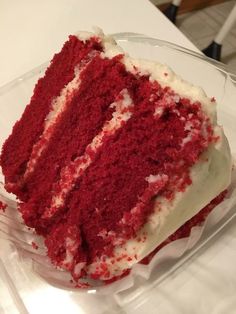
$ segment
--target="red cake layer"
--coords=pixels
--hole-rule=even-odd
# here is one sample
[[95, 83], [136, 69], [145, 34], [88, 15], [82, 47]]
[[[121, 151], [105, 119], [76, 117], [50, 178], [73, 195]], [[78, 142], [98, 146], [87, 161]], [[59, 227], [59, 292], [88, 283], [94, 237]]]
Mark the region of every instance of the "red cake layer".
[[[25, 172], [26, 165], [32, 150], [33, 145], [38, 139], [42, 133], [45, 118], [51, 109], [51, 105], [52, 99], [58, 96], [63, 87], [70, 81], [73, 79], [75, 66], [93, 50], [101, 51], [101, 46], [98, 39], [94, 38], [84, 43], [75, 36], [70, 36], [69, 40], [64, 45], [60, 53], [56, 54], [52, 60], [46, 72], [44, 77], [39, 80], [34, 89], [34, 93], [29, 104], [26, 108], [21, 118], [14, 126], [12, 135], [7, 140], [4, 144], [0, 160], [6, 184], [5, 188], [10, 192], [16, 193], [17, 196], [21, 191], [12, 183], [17, 183]], [[7, 185], [9, 181], [11, 184]]]
[[0, 202], [0, 211], [6, 212], [5, 211], [5, 210], [7, 207], [7, 205], [1, 201]]

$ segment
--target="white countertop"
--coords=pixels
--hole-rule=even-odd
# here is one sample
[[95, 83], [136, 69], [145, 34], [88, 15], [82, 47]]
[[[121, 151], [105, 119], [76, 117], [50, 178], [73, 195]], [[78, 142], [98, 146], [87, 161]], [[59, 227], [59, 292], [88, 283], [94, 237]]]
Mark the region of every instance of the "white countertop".
[[[79, 30], [92, 30], [92, 26], [100, 26], [106, 33], [125, 32], [135, 32], [162, 39], [193, 49], [197, 50], [189, 40], [173, 25], [147, 0], [41, 0], [23, 0], [19, 1], [0, 0], [0, 37], [1, 41], [0, 58], [0, 86], [6, 83], [50, 59], [53, 54], [58, 51], [68, 35]], [[158, 286], [155, 292], [143, 297], [144, 303], [140, 303], [137, 308], [126, 307], [123, 313], [145, 313], [152, 314], [156, 313], [167, 314], [186, 313], [207, 314], [212, 313], [217, 314], [236, 313], [236, 299], [235, 295], [236, 285], [235, 265], [236, 261], [236, 231], [235, 224], [231, 224], [225, 232], [205, 250], [193, 260], [185, 264], [181, 269]], [[42, 304], [41, 313], [50, 314], [51, 310], [47, 310], [47, 306]], [[29, 310], [30, 314], [40, 313], [38, 309], [31, 306]], [[81, 312], [75, 313], [86, 313], [81, 306]], [[0, 294], [0, 313], [2, 298]]]
[[53, 54], [60, 49], [69, 34], [74, 33], [79, 30], [91, 31], [93, 26], [98, 26], [103, 29], [105, 33], [128, 32], [133, 32], [140, 33], [158, 38], [167, 40], [194, 49], [194, 47], [178, 29], [173, 25], [147, 0], [56, 0], [26, 0], [16, 1], [0, 0], [0, 37], [1, 41], [0, 58], [0, 86], [10, 81], [26, 72], [50, 59]]

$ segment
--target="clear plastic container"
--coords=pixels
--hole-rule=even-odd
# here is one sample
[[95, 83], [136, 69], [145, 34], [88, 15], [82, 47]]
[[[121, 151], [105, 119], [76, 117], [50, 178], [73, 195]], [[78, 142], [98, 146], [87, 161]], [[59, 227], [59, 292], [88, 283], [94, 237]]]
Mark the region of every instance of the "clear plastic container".
[[[31, 260], [30, 255], [26, 257], [20, 245], [16, 245], [16, 238], [21, 236], [18, 229], [2, 213], [0, 219], [0, 313], [33, 313], [84, 313], [88, 314], [115, 313], [133, 313], [142, 307], [148, 312], [148, 303], [150, 297], [157, 293], [156, 289], [161, 282], [173, 274], [177, 269], [181, 270], [183, 266], [193, 255], [197, 254], [218, 235], [217, 239], [231, 221], [235, 221], [236, 211], [233, 204], [228, 204], [227, 211], [223, 216], [219, 214], [217, 219], [207, 225], [197, 238], [186, 250], [182, 248], [190, 243], [177, 242], [169, 250], [175, 250], [176, 254], [172, 254], [172, 258], [165, 259], [147, 275], [145, 269], [143, 275], [137, 275], [132, 277], [131, 281], [126, 279], [110, 287], [108, 286], [103, 289], [89, 289], [84, 291], [71, 289], [59, 289], [60, 281], [56, 281], [53, 273], [50, 269], [45, 273]], [[218, 119], [223, 125], [231, 146], [232, 154], [236, 156], [236, 110], [235, 106], [236, 94], [236, 76], [228, 72], [226, 66], [196, 53], [166, 42], [131, 33], [114, 34], [119, 45], [133, 57], [155, 60], [168, 65], [180, 76], [196, 85], [203, 87], [209, 97], [215, 97], [218, 103]], [[15, 121], [19, 119], [32, 94], [33, 88], [39, 77], [43, 75], [48, 63], [46, 63], [4, 86], [0, 90], [0, 147], [10, 133]], [[26, 242], [30, 243], [35, 236], [30, 233], [26, 235]], [[8, 228], [14, 231], [14, 238], [11, 242]], [[4, 180], [0, 173], [0, 181]], [[20, 221], [16, 213], [16, 220]], [[52, 273], [52, 280], [49, 278]]]

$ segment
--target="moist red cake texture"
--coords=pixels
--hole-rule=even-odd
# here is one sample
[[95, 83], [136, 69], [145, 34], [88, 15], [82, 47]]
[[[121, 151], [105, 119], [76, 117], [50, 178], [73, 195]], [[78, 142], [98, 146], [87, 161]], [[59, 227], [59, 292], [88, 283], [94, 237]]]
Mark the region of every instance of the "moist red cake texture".
[[[192, 102], [186, 98], [182, 98], [168, 87], [164, 88], [157, 82], [150, 81], [148, 75], [130, 72], [124, 67], [122, 54], [111, 58], [101, 56], [102, 45], [98, 37], [93, 37], [86, 41], [82, 41], [75, 36], [70, 36], [60, 53], [55, 55], [43, 78], [38, 81], [32, 97], [21, 118], [14, 126], [12, 133], [3, 146], [1, 157], [1, 164], [5, 179], [5, 186], [8, 192], [12, 192], [17, 195], [19, 202], [19, 209], [27, 226], [34, 228], [40, 234], [44, 236], [49, 256], [54, 264], [69, 269], [76, 279], [78, 275], [72, 272], [77, 263], [91, 264], [97, 257], [106, 256], [112, 257], [116, 238], [121, 242], [133, 238], [146, 222], [153, 210], [155, 197], [160, 196], [172, 200], [177, 192], [182, 192], [191, 184], [190, 169], [198, 161], [200, 156], [210, 144], [216, 141], [209, 118], [205, 116], [199, 102]], [[44, 141], [42, 137], [45, 122], [52, 107], [52, 100], [59, 96], [62, 89], [76, 76], [75, 67], [80, 70], [80, 86], [65, 98], [66, 105], [64, 112], [58, 116], [50, 131], [50, 137]], [[95, 137], [103, 131], [104, 125], [113, 118], [118, 108], [110, 104], [125, 102], [125, 94], [129, 95], [132, 105], [120, 109], [122, 114], [130, 114], [129, 119], [121, 122], [121, 126], [114, 133], [104, 132], [100, 146], [95, 150], [89, 146]], [[75, 166], [79, 159], [79, 163], [90, 161], [90, 165], [77, 175]], [[33, 148], [36, 142], [46, 144], [40, 155], [34, 154]], [[60, 195], [61, 191], [66, 191], [59, 206], [52, 205], [54, 195]], [[192, 220], [191, 226], [198, 223], [212, 207], [210, 204], [204, 212]], [[191, 128], [195, 130], [188, 141], [183, 145], [191, 130], [186, 128], [186, 121], [191, 124]], [[32, 171], [27, 171], [27, 164], [37, 158]], [[66, 262], [68, 246], [74, 260]], [[157, 176], [162, 173], [158, 180], [148, 181], [149, 176]], [[205, 135], [201, 131], [202, 125], [206, 125]], [[158, 108], [165, 112], [159, 116]], [[87, 276], [84, 270], [79, 276]], [[70, 239], [71, 243], [67, 244], [65, 239]], [[68, 181], [73, 183], [68, 189]]]

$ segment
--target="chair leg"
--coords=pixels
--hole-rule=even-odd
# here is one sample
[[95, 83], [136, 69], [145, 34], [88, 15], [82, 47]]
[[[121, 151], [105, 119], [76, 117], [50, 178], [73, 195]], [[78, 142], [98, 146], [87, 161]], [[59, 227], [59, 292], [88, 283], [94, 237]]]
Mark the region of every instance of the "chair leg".
[[217, 43], [214, 41], [212, 41], [212, 42], [209, 46], [202, 50], [203, 53], [207, 56], [216, 60], [220, 61], [221, 57], [221, 53], [222, 45]]
[[175, 24], [178, 11], [180, 5], [182, 1], [180, 0], [174, 0], [167, 8], [163, 13], [164, 13], [169, 20]]
[[221, 59], [221, 53], [222, 43], [224, 39], [227, 35], [236, 21], [236, 3], [233, 8], [223, 25], [218, 33], [210, 45], [204, 49], [203, 48], [203, 53], [210, 57], [214, 59], [219, 60]]
[[164, 12], [163, 12], [169, 20], [175, 24], [176, 22], [176, 18], [178, 10], [179, 7], [173, 4], [170, 4]]

